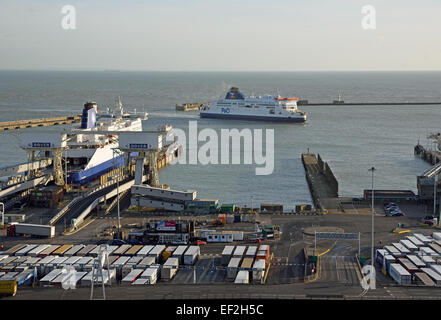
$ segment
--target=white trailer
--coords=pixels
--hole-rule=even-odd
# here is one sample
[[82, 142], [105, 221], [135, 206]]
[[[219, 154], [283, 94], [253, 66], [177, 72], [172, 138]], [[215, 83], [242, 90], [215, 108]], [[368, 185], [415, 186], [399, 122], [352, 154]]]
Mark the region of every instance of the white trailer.
[[82, 271], [84, 270], [84, 266], [92, 262], [93, 258], [94, 257], [80, 256], [80, 259], [73, 264], [74, 268], [78, 271]]
[[157, 282], [158, 272], [159, 268], [148, 268], [141, 274], [140, 279], [144, 279], [146, 281], [142, 284], [154, 284]]
[[411, 274], [399, 264], [395, 263], [394, 263], [390, 265], [390, 274], [391, 276], [398, 284], [403, 285], [410, 285], [411, 283]]
[[47, 237], [51, 238], [55, 236], [55, 226], [45, 225], [31, 224], [21, 223], [17, 223], [19, 224], [15, 224], [15, 233], [18, 234], [26, 234], [34, 236], [43, 237]]
[[431, 242], [430, 238], [429, 238], [426, 236], [422, 234], [416, 233], [418, 234], [413, 234], [413, 236], [414, 236], [420, 241], [424, 243], [425, 245]]
[[244, 239], [244, 232], [242, 231], [232, 232], [233, 237], [233, 241], [243, 241]]
[[160, 262], [160, 258], [163, 251], [165, 250], [166, 246], [164, 245], [157, 245], [149, 252], [148, 256], [152, 256], [155, 257], [155, 262]]
[[[171, 280], [176, 273], [177, 273], [179, 265], [179, 261], [178, 258], [171, 257], [167, 259], [167, 260], [164, 264], [162, 269], [161, 270], [161, 279], [167, 280]], [[185, 255], [184, 258], [185, 260]]]
[[157, 188], [149, 186], [143, 185], [135, 185], [131, 187], [131, 191], [132, 195], [136, 195], [159, 198], [166, 200], [176, 200], [184, 202], [185, 201], [190, 201], [196, 199], [197, 192], [192, 190], [186, 191], [171, 190], [167, 190], [162, 188]]
[[131, 268], [137, 268], [137, 266], [143, 259], [143, 257], [141, 256], [132, 256], [128, 262], [127, 261], [126, 266], [129, 265], [133, 267]]
[[437, 286], [441, 286], [441, 275], [432, 269], [430, 268], [421, 268], [421, 271], [425, 273], [434, 281]]
[[419, 240], [414, 236], [406, 236], [406, 240], [407, 240], [411, 241], [414, 245], [418, 247], [423, 246], [424, 246], [424, 243]]
[[172, 257], [175, 257], [179, 259], [179, 263], [183, 263], [183, 258], [184, 254], [188, 247], [187, 245], [181, 245], [179, 246], [178, 246], [174, 252], [173, 251]]
[[430, 264], [430, 268], [439, 274], [440, 274], [441, 277], [441, 265], [436, 264], [432, 264], [431, 266]]
[[392, 245], [396, 248], [404, 255], [410, 254], [411, 253], [410, 250], [408, 250], [405, 246], [400, 243], [392, 243]]
[[241, 258], [242, 257], [234, 257], [232, 258], [231, 258], [229, 263], [227, 267], [227, 279], [235, 279], [240, 266]]
[[228, 245], [226, 246], [225, 246], [222, 253], [221, 264], [224, 265], [228, 265], [229, 262], [233, 253], [235, 246]]
[[416, 266], [419, 268], [426, 267], [426, 263], [419, 258], [415, 255], [407, 255], [406, 257]]
[[256, 259], [253, 265], [253, 271], [252, 276], [253, 282], [257, 283], [261, 283], [261, 282], [263, 279], [265, 272], [265, 260], [261, 259]]
[[119, 268], [126, 264], [130, 259], [130, 257], [126, 256], [120, 256], [116, 261], [112, 263], [111, 268]]
[[242, 257], [244, 255], [246, 248], [246, 246], [237, 246], [233, 254], [233, 257]]
[[436, 240], [441, 240], [441, 232], [434, 232], [432, 235], [432, 237]]
[[[108, 270], [104, 269], [102, 271], [102, 275], [104, 279], [104, 281], [103, 281], [105, 285], [108, 284], [111, 279], [115, 279], [116, 275], [116, 269], [112, 269]], [[81, 280], [81, 286], [91, 286], [92, 282], [92, 271], [89, 271]], [[94, 284], [100, 284], [102, 283], [102, 279], [100, 271], [98, 269], [94, 269], [95, 280]]]
[[85, 247], [78, 252], [77, 253], [76, 255], [80, 256], [84, 256], [88, 255], [91, 251], [97, 247], [97, 245], [86, 245]]
[[[83, 277], [87, 275], [87, 272], [79, 271], [80, 272], [76, 272], [74, 276], [70, 276], [69, 281], [69, 285], [74, 284], [75, 288], [77, 286], [78, 282], [80, 282]], [[51, 281], [51, 284], [55, 286], [61, 286], [63, 281], [67, 276], [67, 274], [60, 273], [56, 278]]]
[[63, 269], [54, 269], [47, 274], [40, 280], [40, 284], [43, 286], [47, 286], [50, 285], [51, 281], [53, 280], [61, 274], [62, 270]]
[[15, 256], [23, 256], [27, 254], [29, 252], [37, 247], [39, 245], [31, 244], [29, 245], [25, 245], [27, 246], [21, 249], [15, 253]]
[[73, 256], [75, 255], [86, 246], [82, 244], [78, 245], [75, 245], [70, 249], [66, 252], [65, 251], [64, 256]]
[[249, 271], [242, 270], [238, 272], [236, 277], [234, 283], [241, 284], [249, 284]]
[[412, 241], [406, 240], [400, 240], [400, 244], [401, 244], [405, 247], [410, 251], [413, 252], [418, 250], [418, 247], [411, 242]]
[[428, 267], [429, 269], [431, 264], [436, 264], [436, 261], [430, 256], [426, 255], [422, 253], [421, 252], [418, 256], [426, 265], [427, 269]]
[[255, 257], [257, 252], [258, 247], [256, 246], [249, 246], [245, 254], [246, 257]]
[[138, 256], [142, 256], [144, 257], [148, 255], [149, 253], [154, 247], [153, 245], [146, 245], [138, 251], [136, 255]]
[[423, 255], [434, 256], [438, 256], [438, 254], [433, 250], [429, 247], [420, 247], [420, 253]]
[[143, 269], [134, 269], [122, 279], [121, 284], [124, 285], [132, 285], [137, 279], [144, 271]]
[[390, 245], [391, 246], [384, 246], [385, 251], [386, 250], [392, 255], [396, 258], [404, 256], [404, 254], [394, 246]]
[[40, 245], [38, 246], [27, 253], [28, 256], [32, 256], [34, 257], [38, 256], [39, 253], [46, 249], [50, 247], [50, 245]]
[[71, 256], [61, 264], [61, 267], [67, 267], [74, 264], [82, 258], [79, 256]]
[[199, 257], [200, 253], [200, 249], [199, 246], [190, 246], [184, 254], [184, 259], [183, 261], [185, 265], [192, 265], [196, 262]]
[[155, 257], [151, 256], [147, 256], [149, 257], [144, 257], [138, 264], [138, 268], [139, 268], [143, 269], [148, 267], [154, 264], [155, 262]]

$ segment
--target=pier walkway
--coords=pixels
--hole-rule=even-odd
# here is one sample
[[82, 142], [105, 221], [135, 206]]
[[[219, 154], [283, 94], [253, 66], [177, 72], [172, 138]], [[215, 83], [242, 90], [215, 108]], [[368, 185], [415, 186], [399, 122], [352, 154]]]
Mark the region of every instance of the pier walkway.
[[66, 116], [62, 117], [44, 118], [27, 120], [23, 120], [4, 122], [0, 122], [0, 131], [3, 131], [19, 129], [35, 127], [51, 126], [72, 123], [81, 122], [81, 115], [76, 115], [74, 116]]

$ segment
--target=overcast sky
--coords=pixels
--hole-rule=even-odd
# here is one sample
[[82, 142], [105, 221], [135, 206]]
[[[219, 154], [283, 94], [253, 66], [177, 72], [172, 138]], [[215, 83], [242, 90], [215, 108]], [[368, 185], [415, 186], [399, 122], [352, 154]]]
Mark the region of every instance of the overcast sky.
[[[123, 1], [107, 0], [60, 1], [56, 0], [18, 0], [10, 1], [0, 0], [0, 69], [41, 70], [92, 70], [115, 69], [124, 70], [247, 71], [362, 70], [441, 70], [441, 0], [374, 0], [370, 1], [348, 0], [265, 0], [127, 0]], [[70, 4], [76, 8], [76, 30], [62, 30], [61, 23], [63, 17], [61, 7]], [[362, 18], [361, 7], [372, 4], [376, 10], [376, 30], [364, 30], [361, 25]]]

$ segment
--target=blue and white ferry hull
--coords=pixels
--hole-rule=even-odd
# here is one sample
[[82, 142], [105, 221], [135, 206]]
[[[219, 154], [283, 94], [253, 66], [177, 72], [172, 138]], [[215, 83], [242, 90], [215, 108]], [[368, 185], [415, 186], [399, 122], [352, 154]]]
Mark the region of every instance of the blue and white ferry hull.
[[306, 122], [306, 115], [303, 117], [274, 117], [268, 116], [250, 115], [228, 114], [208, 113], [204, 112], [199, 114], [201, 118], [211, 118], [220, 119], [233, 120], [254, 121], [258, 121], [277, 122], [298, 123], [302, 123]]

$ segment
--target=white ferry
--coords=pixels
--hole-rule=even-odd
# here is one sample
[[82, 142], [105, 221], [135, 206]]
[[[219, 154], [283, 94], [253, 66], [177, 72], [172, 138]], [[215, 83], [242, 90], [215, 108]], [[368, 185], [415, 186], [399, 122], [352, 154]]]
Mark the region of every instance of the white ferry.
[[124, 156], [116, 156], [113, 160], [113, 149], [119, 146], [117, 135], [100, 134], [100, 132], [113, 131], [142, 131], [142, 120], [147, 120], [147, 113], [142, 114], [126, 113], [119, 98], [118, 97], [115, 110], [111, 113], [109, 109], [106, 113], [98, 113], [98, 108], [96, 103], [92, 101], [88, 101], [84, 106], [80, 128], [76, 130], [75, 134], [68, 134], [68, 148], [62, 155], [67, 161], [71, 173], [68, 177], [68, 183], [78, 184], [83, 185], [92, 181], [101, 175], [115, 168], [124, 165]]
[[262, 97], [245, 97], [236, 87], [232, 87], [226, 95], [224, 99], [220, 99], [200, 111], [200, 118], [217, 118], [226, 119], [249, 120], [271, 121], [282, 122], [295, 122], [302, 123], [306, 121], [307, 113], [300, 111], [297, 107], [297, 102], [298, 98], [293, 98], [267, 95]]

